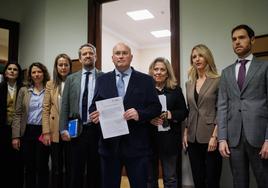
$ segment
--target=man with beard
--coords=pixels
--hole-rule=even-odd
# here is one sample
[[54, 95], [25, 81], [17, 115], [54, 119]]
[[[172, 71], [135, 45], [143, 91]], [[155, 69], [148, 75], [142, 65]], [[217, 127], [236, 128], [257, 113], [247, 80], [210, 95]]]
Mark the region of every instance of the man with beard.
[[[96, 78], [102, 74], [95, 68], [96, 56], [96, 48], [91, 44], [84, 44], [79, 49], [79, 60], [82, 65], [82, 70], [75, 73], [67, 77], [62, 97], [62, 103], [60, 117], [60, 124], [61, 136], [63, 140], [71, 142], [71, 151], [70, 155], [71, 161], [70, 174], [71, 178], [70, 183], [70, 188], [82, 188], [84, 185], [84, 177], [85, 167], [87, 170], [87, 188], [100, 188], [100, 168], [98, 150], [98, 142], [100, 134], [98, 127], [91, 123], [88, 117], [88, 108], [91, 104], [94, 92]], [[78, 119], [80, 123], [77, 135], [72, 138], [68, 130], [68, 121], [72, 119]]]
[[260, 61], [255, 58], [252, 54], [252, 46], [255, 40], [254, 32], [248, 25], [238, 25], [232, 31], [232, 42], [234, 53], [238, 56], [236, 62], [223, 70], [219, 87], [218, 106], [218, 129], [219, 151], [224, 158], [229, 158], [233, 176], [233, 182], [234, 188], [249, 188], [249, 165], [251, 166], [259, 188], [267, 188], [268, 182], [268, 96], [268, 62]]

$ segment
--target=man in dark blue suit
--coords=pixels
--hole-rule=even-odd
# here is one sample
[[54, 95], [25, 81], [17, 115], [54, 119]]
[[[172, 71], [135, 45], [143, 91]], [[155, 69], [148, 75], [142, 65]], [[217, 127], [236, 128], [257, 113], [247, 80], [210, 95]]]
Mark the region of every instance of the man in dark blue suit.
[[[151, 77], [135, 70], [130, 66], [133, 56], [131, 53], [131, 49], [125, 43], [118, 43], [113, 49], [112, 59], [115, 66], [115, 70], [107, 73], [97, 79], [93, 104], [90, 109], [90, 117], [93, 123], [99, 123], [99, 113], [95, 107], [95, 102], [101, 100], [115, 97], [122, 96], [125, 110], [124, 117], [127, 121], [129, 130], [129, 134], [121, 136], [100, 140], [99, 152], [101, 156], [101, 163], [102, 185], [103, 188], [120, 188], [121, 173], [123, 165], [125, 165], [131, 188], [147, 188], [148, 158], [151, 153], [151, 149], [149, 133], [150, 124], [149, 121], [161, 113], [161, 106]], [[123, 75], [124, 90], [122, 95], [118, 87], [121, 78], [120, 75]]]

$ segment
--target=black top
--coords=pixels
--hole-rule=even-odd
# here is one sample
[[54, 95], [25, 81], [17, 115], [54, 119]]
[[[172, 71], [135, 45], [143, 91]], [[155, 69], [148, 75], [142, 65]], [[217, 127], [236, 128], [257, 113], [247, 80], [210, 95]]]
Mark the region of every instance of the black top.
[[159, 154], [160, 158], [163, 156], [175, 155], [177, 154], [179, 150], [178, 148], [181, 144], [181, 131], [181, 122], [185, 119], [188, 114], [188, 110], [187, 110], [184, 96], [180, 87], [176, 87], [175, 89], [169, 89], [165, 88], [161, 91], [157, 90], [158, 91], [158, 95], [164, 94], [166, 96], [167, 102], [167, 110], [169, 110], [170, 111], [172, 115], [172, 119], [168, 120], [171, 129], [168, 131], [159, 132], [157, 127], [153, 125], [152, 126], [152, 132], [153, 150]]

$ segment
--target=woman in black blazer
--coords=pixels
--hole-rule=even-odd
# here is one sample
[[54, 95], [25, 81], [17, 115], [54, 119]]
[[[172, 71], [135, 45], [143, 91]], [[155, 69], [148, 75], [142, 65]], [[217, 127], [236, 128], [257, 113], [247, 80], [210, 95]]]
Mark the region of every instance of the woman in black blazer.
[[19, 64], [14, 62], [8, 62], [4, 69], [4, 81], [0, 85], [0, 167], [1, 165], [0, 172], [0, 181], [2, 185], [7, 185], [12, 188], [23, 188], [23, 163], [20, 151], [17, 151], [12, 148], [11, 133], [11, 126], [15, 109], [16, 98], [19, 90], [22, 86], [22, 72], [21, 68]]
[[149, 186], [154, 188], [158, 187], [158, 161], [160, 160], [162, 168], [163, 179], [164, 187], [176, 188], [180, 183], [180, 172], [178, 180], [178, 173], [180, 170], [180, 157], [181, 150], [180, 146], [181, 136], [181, 122], [186, 118], [187, 114], [187, 110], [184, 97], [181, 89], [178, 85], [171, 65], [167, 59], [161, 57], [157, 57], [151, 64], [149, 68], [149, 73], [155, 81], [157, 91], [160, 98], [163, 97], [164, 101], [166, 101], [166, 105], [162, 104], [162, 113], [160, 117], [155, 118], [151, 120], [152, 128], [153, 154], [151, 162], [152, 162], [152, 166], [151, 170], [152, 172], [149, 176]]

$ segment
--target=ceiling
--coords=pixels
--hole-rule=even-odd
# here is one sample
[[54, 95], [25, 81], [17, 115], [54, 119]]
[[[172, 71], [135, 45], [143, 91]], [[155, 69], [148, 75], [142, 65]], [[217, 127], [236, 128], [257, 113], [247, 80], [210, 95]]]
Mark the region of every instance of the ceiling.
[[[151, 31], [169, 29], [170, 31], [170, 13], [169, 0], [120, 0], [114, 2], [104, 3], [102, 9], [103, 14], [102, 17], [103, 30], [109, 32], [113, 34], [122, 40], [131, 44], [140, 49], [144, 48], [148, 48], [170, 44], [170, 37], [160, 38], [156, 38], [150, 33]], [[142, 9], [146, 9], [150, 11], [154, 15], [153, 19], [144, 20], [140, 21], [135, 21], [125, 14], [128, 11], [134, 11]]]

